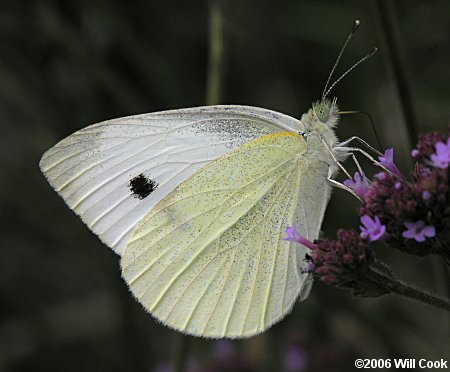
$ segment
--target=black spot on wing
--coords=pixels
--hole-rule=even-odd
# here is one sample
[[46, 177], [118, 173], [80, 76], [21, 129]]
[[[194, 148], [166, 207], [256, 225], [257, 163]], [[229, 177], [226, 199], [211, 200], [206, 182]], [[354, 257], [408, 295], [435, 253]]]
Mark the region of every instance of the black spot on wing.
[[155, 190], [157, 189], [158, 185], [155, 181], [147, 177], [141, 174], [131, 179], [129, 185], [132, 195], [140, 199], [144, 199], [149, 195]]

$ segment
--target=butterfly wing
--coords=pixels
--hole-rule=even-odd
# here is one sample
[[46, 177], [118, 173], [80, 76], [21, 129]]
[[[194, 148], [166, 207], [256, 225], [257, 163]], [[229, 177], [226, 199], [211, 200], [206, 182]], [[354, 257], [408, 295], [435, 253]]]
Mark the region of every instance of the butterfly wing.
[[[260, 108], [241, 106], [210, 106], [168, 111], [127, 117], [91, 125], [69, 136], [47, 151], [40, 161], [41, 169], [52, 186], [72, 209], [78, 214], [86, 225], [117, 253], [121, 254], [136, 225], [154, 206], [178, 185], [210, 161], [249, 141], [271, 133], [296, 130], [301, 125], [298, 120], [282, 114]], [[132, 179], [151, 183], [150, 194], [139, 195], [132, 191]]]
[[186, 333], [208, 337], [247, 337], [262, 332], [287, 314], [298, 297], [304, 299], [309, 292], [311, 281], [309, 275], [303, 272], [305, 248], [284, 240], [286, 226], [298, 224], [300, 232], [306, 236], [318, 232], [321, 222], [321, 213], [298, 208], [299, 203], [312, 208], [307, 193], [315, 187], [309, 183], [326, 183], [322, 173], [327, 166], [316, 169], [317, 164], [305, 157], [306, 143], [302, 137], [293, 133], [276, 133], [253, 141], [213, 161], [185, 181], [154, 207], [135, 229], [122, 257], [122, 274], [134, 295], [155, 317], [168, 326]]

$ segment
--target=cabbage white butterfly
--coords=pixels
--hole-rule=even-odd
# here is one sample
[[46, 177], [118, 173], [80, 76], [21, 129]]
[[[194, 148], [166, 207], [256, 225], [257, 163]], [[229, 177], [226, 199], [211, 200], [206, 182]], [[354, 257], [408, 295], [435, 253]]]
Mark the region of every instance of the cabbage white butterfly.
[[[346, 147], [353, 138], [339, 144], [333, 129], [338, 121], [338, 109], [335, 101], [326, 98], [334, 83], [300, 120], [263, 108], [233, 105], [223, 105], [175, 110], [125, 117], [91, 125], [68, 136], [46, 152], [40, 162], [40, 167], [49, 182], [69, 206], [100, 239], [121, 257], [122, 276], [139, 302], [159, 320], [170, 327], [189, 334], [210, 337], [247, 337], [262, 332], [281, 319], [291, 310], [295, 301], [306, 299], [313, 281], [304, 268], [305, 249], [283, 239], [287, 226], [295, 226], [302, 235], [311, 240], [318, 237], [331, 189], [330, 182], [343, 187], [330, 177], [338, 171], [338, 160], [344, 160], [356, 148]], [[351, 37], [351, 33], [337, 60]]]

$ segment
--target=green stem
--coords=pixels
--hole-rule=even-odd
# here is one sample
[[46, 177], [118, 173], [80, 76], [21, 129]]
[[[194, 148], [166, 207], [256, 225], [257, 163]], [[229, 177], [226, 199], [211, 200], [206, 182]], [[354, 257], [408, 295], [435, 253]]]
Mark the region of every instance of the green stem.
[[[223, 17], [221, 0], [210, 0], [209, 23], [209, 55], [206, 88], [206, 105], [214, 105], [219, 103], [221, 99], [222, 83], [222, 65], [224, 44], [223, 41]], [[178, 333], [174, 333], [173, 338], [174, 351], [173, 352], [173, 368], [174, 372], [181, 372], [186, 370], [186, 362], [190, 347], [194, 340], [185, 335]]]
[[221, 100], [223, 66], [222, 66], [224, 46], [223, 39], [223, 17], [221, 0], [210, 0], [209, 27], [209, 59], [207, 77], [206, 102], [207, 105], [213, 105], [218, 104]]
[[398, 21], [394, 6], [396, 5], [390, 0], [374, 0], [379, 14], [380, 23], [382, 27], [387, 47], [387, 54], [389, 58], [401, 107], [402, 113], [404, 118], [411, 147], [417, 143], [418, 123], [417, 124], [416, 114], [411, 92], [411, 88], [405, 67], [405, 59], [402, 52], [402, 44], [400, 34], [398, 27]]
[[386, 264], [380, 260], [377, 259], [371, 267], [367, 277], [374, 283], [378, 284], [380, 288], [384, 288], [385, 293], [395, 293], [404, 297], [406, 297], [450, 312], [450, 299], [441, 297], [419, 289], [407, 283], [395, 278]]
[[398, 280], [392, 280], [388, 285], [392, 292], [402, 296], [414, 299], [425, 304], [428, 304], [441, 309], [448, 311], [450, 311], [450, 299], [445, 299], [430, 293], [422, 291], [402, 281]]

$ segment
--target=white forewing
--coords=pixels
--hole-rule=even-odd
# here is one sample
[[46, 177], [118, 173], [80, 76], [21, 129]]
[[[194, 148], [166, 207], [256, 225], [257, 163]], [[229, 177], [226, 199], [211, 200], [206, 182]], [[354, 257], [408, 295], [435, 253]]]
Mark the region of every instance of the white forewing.
[[[111, 120], [89, 126], [72, 134], [47, 151], [43, 156], [40, 162], [41, 169], [54, 189], [62, 196], [65, 201], [81, 218], [87, 226], [120, 256], [135, 226], [154, 206], [177, 186], [210, 161], [248, 142], [268, 134], [284, 131], [300, 131], [302, 125], [299, 121], [291, 117], [265, 109], [245, 106], [209, 106], [167, 111], [133, 116]], [[131, 193], [130, 181], [141, 173], [159, 186], [149, 195], [142, 199]]]

